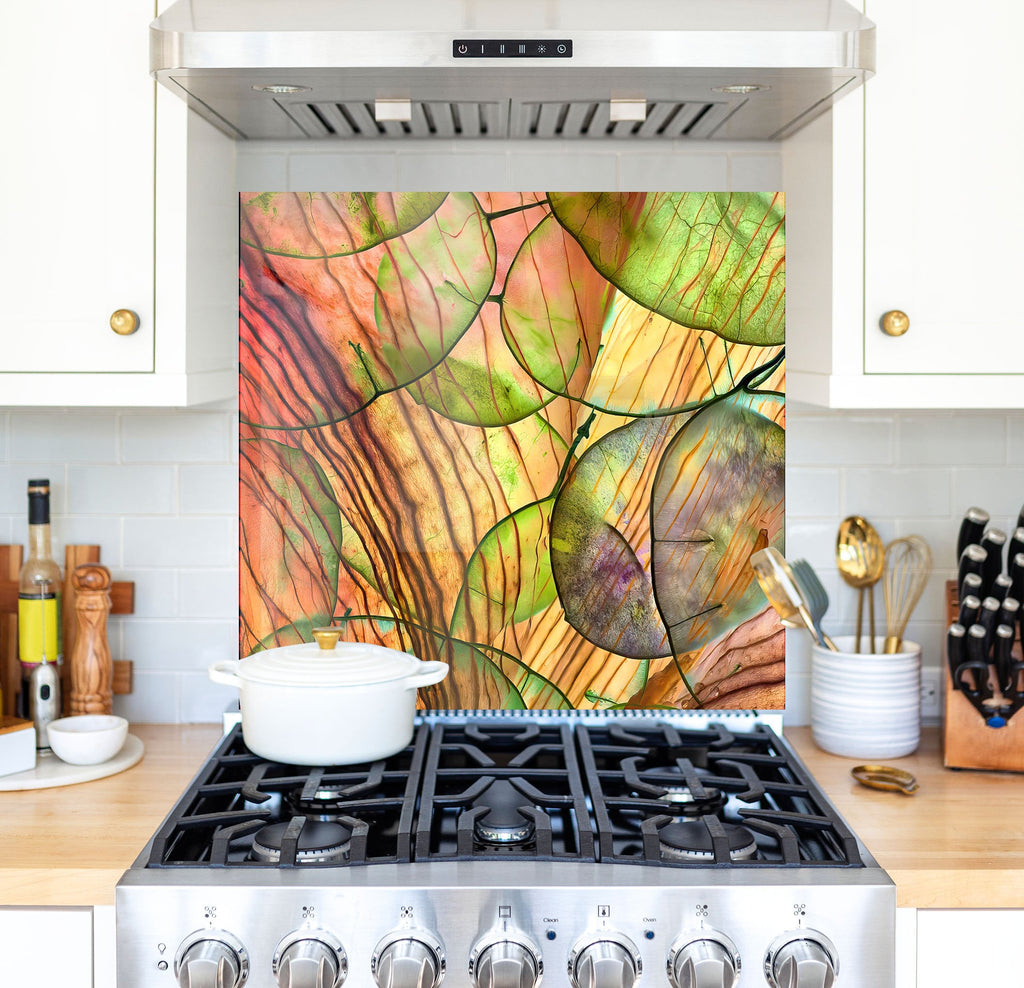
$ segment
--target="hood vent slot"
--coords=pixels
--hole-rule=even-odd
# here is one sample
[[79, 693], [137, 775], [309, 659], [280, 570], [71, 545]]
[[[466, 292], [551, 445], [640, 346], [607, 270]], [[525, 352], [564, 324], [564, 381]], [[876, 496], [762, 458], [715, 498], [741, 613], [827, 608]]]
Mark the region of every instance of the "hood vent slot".
[[611, 121], [609, 101], [572, 101], [568, 102], [537, 102], [520, 104], [515, 126], [509, 136], [540, 138], [653, 138], [672, 139], [709, 137], [731, 112], [739, 108], [736, 104], [697, 101], [689, 102], [669, 101], [649, 102], [645, 121]]
[[691, 101], [653, 101], [649, 103], [645, 121], [611, 121], [609, 101], [542, 101], [509, 103], [505, 101], [413, 101], [411, 121], [377, 121], [373, 101], [344, 100], [292, 101], [278, 100], [278, 105], [308, 137], [328, 139], [424, 138], [458, 139], [510, 138], [537, 139], [639, 138], [672, 140], [708, 138], [742, 103]]
[[374, 101], [354, 101], [278, 102], [281, 107], [309, 137], [339, 139], [410, 138], [440, 138], [444, 139], [506, 137], [508, 128], [508, 107], [505, 101], [482, 102], [470, 101], [413, 101], [411, 121], [377, 121], [374, 114]]

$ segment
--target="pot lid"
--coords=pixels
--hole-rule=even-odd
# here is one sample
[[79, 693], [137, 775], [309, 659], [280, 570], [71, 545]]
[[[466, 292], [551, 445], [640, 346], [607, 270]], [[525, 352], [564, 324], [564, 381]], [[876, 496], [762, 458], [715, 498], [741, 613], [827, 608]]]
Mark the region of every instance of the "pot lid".
[[331, 649], [325, 649], [314, 642], [268, 649], [243, 659], [238, 663], [237, 675], [244, 680], [282, 686], [324, 687], [380, 684], [402, 680], [416, 673], [424, 663], [407, 653], [367, 643], [351, 643], [341, 642]]

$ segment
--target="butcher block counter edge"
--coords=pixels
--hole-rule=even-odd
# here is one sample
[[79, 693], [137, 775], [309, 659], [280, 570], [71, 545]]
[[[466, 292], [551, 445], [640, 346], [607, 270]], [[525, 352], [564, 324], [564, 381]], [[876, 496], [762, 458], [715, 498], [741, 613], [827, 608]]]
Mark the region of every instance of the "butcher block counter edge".
[[[912, 756], [885, 762], [913, 773], [921, 784], [915, 796], [866, 789], [850, 777], [850, 769], [864, 760], [835, 757], [817, 748], [807, 727], [787, 728], [784, 734], [846, 820], [897, 885], [899, 906], [917, 908], [1024, 908], [1024, 774], [948, 770], [942, 767], [939, 730], [925, 729], [919, 750]], [[219, 725], [133, 725], [130, 730], [145, 743], [145, 754], [139, 765], [112, 777], [68, 787], [0, 794], [0, 905], [88, 906], [113, 904], [115, 885], [143, 848], [222, 734]]]

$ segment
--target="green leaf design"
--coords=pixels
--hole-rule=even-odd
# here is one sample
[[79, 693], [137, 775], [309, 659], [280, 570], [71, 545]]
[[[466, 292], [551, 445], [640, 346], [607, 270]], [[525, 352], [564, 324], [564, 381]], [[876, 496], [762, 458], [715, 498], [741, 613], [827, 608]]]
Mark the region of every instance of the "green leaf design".
[[784, 538], [784, 432], [777, 424], [745, 407], [749, 396], [742, 395], [701, 409], [674, 436], [660, 462], [652, 496], [653, 581], [659, 609], [669, 629], [675, 653], [695, 650], [763, 609], [763, 598], [748, 561], [751, 553], [767, 545], [782, 546]]
[[389, 377], [395, 384], [406, 385], [432, 370], [445, 357], [475, 319], [494, 282], [496, 250], [489, 222], [474, 195], [450, 194], [441, 208], [412, 232], [386, 244], [375, 277], [374, 315], [380, 338], [381, 354], [390, 374], [378, 378], [383, 390]]
[[519, 366], [502, 337], [497, 306], [485, 306], [477, 320], [456, 344], [446, 359], [434, 369], [409, 385], [408, 390], [415, 400], [452, 421], [486, 427], [495, 427], [513, 423], [528, 417], [556, 397], [542, 388]]
[[259, 247], [267, 253], [296, 258], [324, 258], [344, 256], [364, 251], [416, 228], [436, 211], [446, 198], [447, 193], [425, 192], [369, 192], [353, 193], [331, 192], [267, 192], [255, 194], [243, 192], [240, 196], [241, 209], [256, 237], [251, 241], [243, 238], [243, 243]]
[[526, 238], [511, 265], [505, 283], [501, 305], [503, 329], [510, 349], [521, 366], [543, 387], [556, 394], [577, 396], [582, 393], [597, 355], [605, 316], [614, 295], [614, 288], [594, 268], [576, 242], [549, 216], [540, 222]]
[[505, 674], [490, 658], [484, 648], [467, 642], [437, 636], [437, 652], [450, 666], [448, 679], [463, 686], [459, 699], [461, 706], [468, 709], [525, 709], [526, 705], [521, 695]]
[[451, 623], [452, 636], [483, 642], [491, 642], [503, 628], [528, 619], [550, 605], [556, 597], [548, 547], [548, 534], [553, 498], [520, 509], [494, 526], [481, 541], [467, 565], [463, 586], [455, 606]]
[[714, 193], [549, 193], [551, 208], [560, 223], [576, 238], [596, 269], [621, 291], [644, 306], [684, 326], [709, 331], [734, 342], [767, 345], [784, 342], [785, 284], [784, 201], [781, 194], [752, 192]]

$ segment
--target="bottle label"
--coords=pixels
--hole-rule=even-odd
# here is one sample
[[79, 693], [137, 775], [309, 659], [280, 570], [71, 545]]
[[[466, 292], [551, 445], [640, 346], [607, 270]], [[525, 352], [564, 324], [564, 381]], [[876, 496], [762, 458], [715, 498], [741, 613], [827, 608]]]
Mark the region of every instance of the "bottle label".
[[61, 647], [59, 595], [48, 595], [42, 597], [36, 596], [28, 597], [20, 595], [18, 605], [19, 658], [22, 665], [33, 666], [41, 663], [45, 656], [47, 662], [56, 663], [62, 662]]

